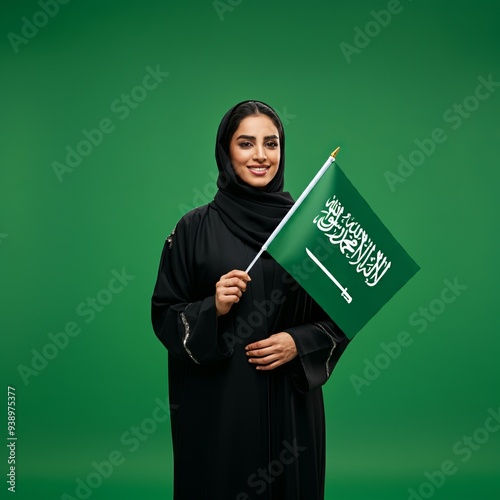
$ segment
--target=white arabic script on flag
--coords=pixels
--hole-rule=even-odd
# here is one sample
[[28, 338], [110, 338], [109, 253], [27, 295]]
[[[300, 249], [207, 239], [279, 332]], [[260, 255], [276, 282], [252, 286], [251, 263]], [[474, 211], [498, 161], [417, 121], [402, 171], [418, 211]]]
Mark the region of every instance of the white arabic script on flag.
[[351, 265], [356, 266], [356, 272], [362, 273], [368, 286], [375, 286], [391, 266], [390, 262], [381, 250], [377, 250], [376, 245], [352, 215], [348, 213], [335, 195], [325, 203], [326, 209], [314, 218], [314, 222], [321, 231], [323, 231], [333, 245], [337, 245], [341, 252], [348, 260]]

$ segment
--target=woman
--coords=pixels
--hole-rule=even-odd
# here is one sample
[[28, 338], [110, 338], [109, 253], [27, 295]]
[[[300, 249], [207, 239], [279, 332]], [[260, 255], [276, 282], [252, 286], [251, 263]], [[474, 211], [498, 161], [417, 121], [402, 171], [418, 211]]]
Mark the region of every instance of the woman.
[[249, 275], [244, 271], [269, 235], [293, 204], [291, 196], [284, 191], [284, 135], [281, 121], [270, 107], [259, 101], [245, 101], [228, 110], [219, 127], [216, 142], [216, 158], [219, 171], [217, 194], [211, 203], [193, 210], [183, 217], [165, 243], [152, 300], [152, 320], [155, 333], [169, 351], [169, 390], [174, 458], [174, 499], [179, 500], [242, 500], [246, 499], [315, 500], [323, 498], [325, 466], [325, 425], [321, 386], [325, 383], [349, 340], [302, 288], [267, 253], [257, 260]]

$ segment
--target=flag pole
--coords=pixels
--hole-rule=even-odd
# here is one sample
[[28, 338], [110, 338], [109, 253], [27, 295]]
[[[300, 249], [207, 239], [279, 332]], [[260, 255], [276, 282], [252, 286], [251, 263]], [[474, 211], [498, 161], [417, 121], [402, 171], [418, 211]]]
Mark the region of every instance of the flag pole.
[[337, 154], [341, 147], [337, 147], [331, 154], [318, 172], [296, 201], [288, 212], [268, 238], [247, 268], [245, 272], [248, 273], [258, 259], [271, 243], [287, 222], [303, 201], [320, 179], [329, 167], [335, 160]]

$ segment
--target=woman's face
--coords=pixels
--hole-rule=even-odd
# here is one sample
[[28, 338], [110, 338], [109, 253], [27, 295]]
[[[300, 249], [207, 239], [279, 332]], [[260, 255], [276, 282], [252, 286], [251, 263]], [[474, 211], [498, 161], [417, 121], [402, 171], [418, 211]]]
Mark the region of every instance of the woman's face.
[[237, 176], [248, 185], [259, 188], [263, 188], [273, 179], [277, 172], [280, 160], [280, 147], [278, 130], [269, 117], [265, 115], [252, 115], [243, 119], [230, 141], [229, 149], [230, 159], [234, 170]]

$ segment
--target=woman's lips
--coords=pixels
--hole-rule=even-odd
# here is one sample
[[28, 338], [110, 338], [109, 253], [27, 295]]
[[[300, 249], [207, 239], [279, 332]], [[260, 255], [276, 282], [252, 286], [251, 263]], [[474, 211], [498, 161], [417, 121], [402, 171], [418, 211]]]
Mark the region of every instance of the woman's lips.
[[252, 174], [258, 176], [265, 176], [270, 167], [268, 166], [250, 166], [248, 167], [247, 167]]

